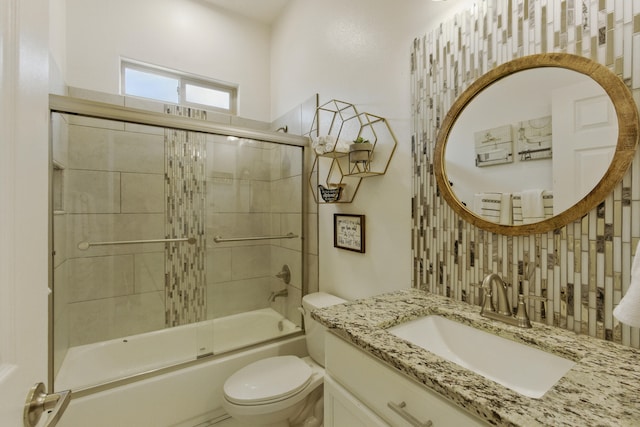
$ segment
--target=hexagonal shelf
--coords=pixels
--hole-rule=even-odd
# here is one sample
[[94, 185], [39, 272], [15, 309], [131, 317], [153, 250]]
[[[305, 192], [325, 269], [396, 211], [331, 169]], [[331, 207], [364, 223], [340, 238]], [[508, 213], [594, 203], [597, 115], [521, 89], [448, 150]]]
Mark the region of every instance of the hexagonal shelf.
[[309, 178], [309, 183], [316, 203], [351, 203], [357, 192], [362, 178], [385, 174], [397, 145], [397, 141], [385, 118], [368, 113], [358, 113], [354, 105], [342, 101], [332, 100], [317, 108], [310, 132], [311, 145], [316, 155]]

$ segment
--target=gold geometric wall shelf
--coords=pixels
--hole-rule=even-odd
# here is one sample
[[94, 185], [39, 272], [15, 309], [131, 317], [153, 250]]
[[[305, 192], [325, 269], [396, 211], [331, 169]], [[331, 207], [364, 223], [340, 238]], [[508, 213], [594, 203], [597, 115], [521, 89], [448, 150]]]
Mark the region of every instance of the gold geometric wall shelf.
[[[332, 100], [317, 108], [309, 135], [312, 149], [316, 155], [309, 178], [309, 184], [316, 203], [351, 203], [359, 188], [362, 178], [385, 174], [397, 145], [397, 141], [385, 118], [368, 113], [359, 113], [354, 105], [343, 101]], [[368, 148], [364, 157], [356, 157], [362, 155], [362, 151], [358, 152], [354, 151], [355, 147], [360, 148], [364, 147]], [[352, 143], [359, 138], [367, 140], [370, 145]], [[330, 192], [337, 192], [340, 187], [340, 199], [331, 198]]]

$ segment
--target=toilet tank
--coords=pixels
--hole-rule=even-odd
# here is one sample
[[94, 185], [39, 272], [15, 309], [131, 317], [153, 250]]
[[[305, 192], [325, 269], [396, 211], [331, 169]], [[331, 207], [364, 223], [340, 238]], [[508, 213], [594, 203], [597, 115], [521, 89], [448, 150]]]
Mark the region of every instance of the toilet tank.
[[324, 367], [325, 365], [324, 342], [324, 334], [327, 328], [320, 324], [311, 317], [311, 312], [316, 309], [335, 305], [343, 303], [347, 301], [336, 296], [321, 292], [307, 294], [303, 297], [302, 301], [307, 349], [310, 356], [315, 362]]

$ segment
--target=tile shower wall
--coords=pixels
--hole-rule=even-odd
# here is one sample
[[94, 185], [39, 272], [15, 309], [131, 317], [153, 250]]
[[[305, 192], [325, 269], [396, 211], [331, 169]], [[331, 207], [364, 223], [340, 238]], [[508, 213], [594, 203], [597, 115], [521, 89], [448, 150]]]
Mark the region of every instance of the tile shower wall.
[[623, 180], [603, 202], [582, 219], [549, 233], [518, 237], [503, 236], [484, 231], [462, 221], [438, 194], [433, 173], [433, 151], [440, 124], [456, 97], [476, 79], [487, 71], [514, 58], [536, 53], [565, 52], [588, 57], [607, 66], [628, 84], [637, 102], [640, 97], [640, 67], [632, 61], [640, 56], [640, 4], [636, 1], [574, 0], [480, 0], [473, 8], [414, 41], [411, 53], [413, 128], [413, 225], [412, 230], [413, 286], [478, 305], [478, 284], [489, 272], [499, 272], [510, 284], [516, 284], [526, 271], [532, 273], [529, 279], [523, 277], [524, 294], [545, 297], [546, 301], [529, 300], [528, 307], [531, 317], [537, 321], [638, 348], [640, 344], [640, 330], [621, 324], [611, 314], [629, 285], [631, 260], [640, 237], [640, 158], [638, 154]]
[[252, 140], [240, 140], [223, 136], [211, 136], [207, 144], [207, 202], [207, 273], [208, 319], [268, 307], [270, 293], [285, 287], [282, 281], [274, 277], [281, 269], [284, 264], [288, 264], [292, 274], [288, 298], [276, 300], [271, 306], [284, 314], [292, 314], [291, 320], [299, 324], [299, 313], [289, 307], [287, 302], [296, 308], [301, 298], [302, 266], [302, 251], [300, 239], [264, 240], [214, 243], [214, 236], [220, 236], [224, 238], [279, 235], [291, 232], [301, 236], [302, 230], [301, 215], [302, 209], [301, 186], [301, 149]]
[[[68, 331], [69, 345], [74, 346], [162, 328], [165, 324], [164, 269], [164, 245], [155, 244], [96, 246], [84, 251], [78, 249], [77, 244], [82, 241], [97, 242], [163, 238], [165, 218], [164, 189], [164, 129], [74, 116], [68, 116], [68, 159], [66, 168], [64, 193], [67, 230], [66, 251], [67, 255], [66, 268], [67, 279], [65, 288], [69, 327]], [[58, 298], [58, 286], [54, 297]]]

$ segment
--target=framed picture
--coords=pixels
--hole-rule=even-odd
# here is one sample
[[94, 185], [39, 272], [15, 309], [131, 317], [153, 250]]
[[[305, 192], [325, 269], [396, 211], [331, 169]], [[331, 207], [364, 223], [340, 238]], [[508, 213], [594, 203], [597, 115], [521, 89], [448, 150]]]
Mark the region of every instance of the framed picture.
[[482, 167], [513, 162], [512, 130], [510, 124], [480, 131], [474, 133], [475, 157], [475, 162], [477, 167]]
[[353, 251], [361, 253], [365, 252], [365, 215], [341, 214], [334, 214], [334, 247]]

